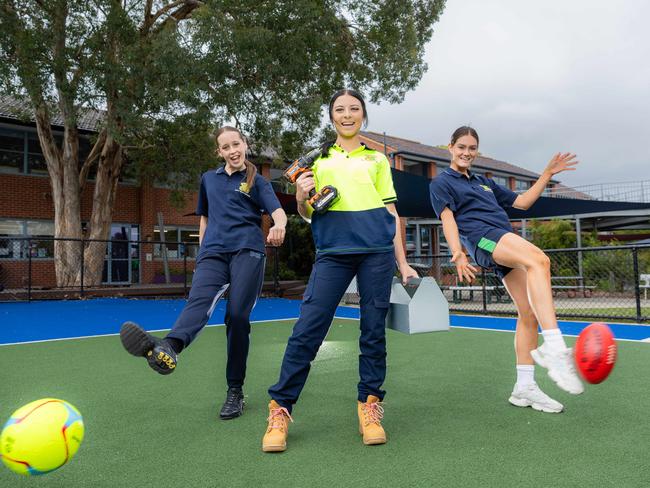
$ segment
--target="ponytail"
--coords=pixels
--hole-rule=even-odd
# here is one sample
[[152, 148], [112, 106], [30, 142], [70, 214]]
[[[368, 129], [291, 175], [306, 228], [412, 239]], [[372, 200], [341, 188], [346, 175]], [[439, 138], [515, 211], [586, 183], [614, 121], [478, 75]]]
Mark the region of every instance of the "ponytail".
[[256, 176], [258, 172], [257, 167], [246, 159], [245, 161], [246, 173], [246, 184], [249, 191], [253, 188]]

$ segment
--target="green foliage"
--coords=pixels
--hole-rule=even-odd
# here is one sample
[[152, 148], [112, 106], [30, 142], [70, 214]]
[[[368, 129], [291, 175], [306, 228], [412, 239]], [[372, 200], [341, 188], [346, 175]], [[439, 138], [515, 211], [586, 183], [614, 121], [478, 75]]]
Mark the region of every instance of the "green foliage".
[[558, 249], [576, 247], [576, 233], [571, 222], [567, 220], [554, 219], [548, 222], [534, 221], [530, 223], [530, 237], [531, 242], [541, 249]]
[[315, 253], [315, 249], [310, 224], [306, 222], [299, 216], [293, 215], [288, 217], [287, 229], [285, 243], [280, 250], [279, 257], [280, 263], [285, 264], [287, 269], [293, 271], [293, 276], [285, 278], [288, 279], [305, 279], [309, 276], [314, 261]]
[[[282, 158], [300, 152], [320, 125], [323, 106], [336, 89], [349, 85], [366, 92], [370, 100], [398, 102], [417, 84], [427, 67], [423, 60], [424, 46], [432, 36], [432, 27], [444, 8], [444, 0], [327, 1], [305, 0], [266, 2], [247, 0], [163, 1], [85, 2], [80, 0], [24, 1], [7, 0], [0, 8], [0, 92], [26, 96], [34, 107], [43, 99], [51, 111], [59, 112], [64, 105], [72, 108], [65, 123], [74, 127], [86, 107], [106, 111], [105, 125], [112, 137], [125, 147], [129, 160], [137, 162], [139, 175], [172, 176], [171, 184], [195, 186], [196, 168], [209, 163], [205, 142], [209, 127], [234, 119], [254, 142], [279, 148]], [[180, 168], [191, 176], [178, 179]]]

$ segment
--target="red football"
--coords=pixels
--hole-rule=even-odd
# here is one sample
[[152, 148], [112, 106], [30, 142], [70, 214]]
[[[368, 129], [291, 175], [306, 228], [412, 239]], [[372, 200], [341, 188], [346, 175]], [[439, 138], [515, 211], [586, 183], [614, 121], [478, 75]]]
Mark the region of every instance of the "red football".
[[574, 347], [575, 362], [578, 370], [586, 382], [596, 384], [600, 383], [606, 379], [613, 368], [616, 361], [617, 353], [617, 346], [611, 329], [605, 323], [593, 323], [585, 328], [579, 335]]

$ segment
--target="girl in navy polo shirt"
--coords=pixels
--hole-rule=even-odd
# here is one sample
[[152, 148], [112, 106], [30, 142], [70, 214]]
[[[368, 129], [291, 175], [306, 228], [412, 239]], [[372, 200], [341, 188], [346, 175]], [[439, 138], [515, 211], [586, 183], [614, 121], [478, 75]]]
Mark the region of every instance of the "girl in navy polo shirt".
[[[492, 269], [502, 280], [518, 311], [515, 342], [517, 381], [508, 402], [514, 405], [553, 413], [562, 412], [563, 406], [540, 390], [534, 380], [534, 362], [548, 369], [548, 374], [560, 388], [572, 394], [583, 393], [583, 386], [575, 371], [571, 349], [567, 348], [557, 323], [552, 295], [549, 258], [537, 247], [513, 232], [505, 208], [511, 207], [526, 210], [539, 198], [552, 176], [561, 172], [576, 169], [575, 153], [555, 154], [540, 177], [530, 189], [519, 195], [487, 178], [469, 171], [478, 153], [479, 137], [475, 130], [469, 127], [461, 127], [453, 133], [449, 147], [451, 166], [431, 181], [430, 189], [431, 203], [443, 226], [443, 231], [453, 256], [451, 260], [455, 265], [460, 280], [473, 281], [478, 270], [470, 263], [461, 246], [465, 248], [480, 267]], [[544, 343], [538, 348], [538, 322], [541, 326]]]
[[[400, 233], [395, 231], [398, 218], [394, 203], [396, 199], [389, 162], [383, 153], [369, 149], [361, 143], [359, 132], [367, 118], [364, 99], [355, 90], [340, 90], [330, 99], [329, 114], [337, 134], [336, 142], [325, 146], [309, 173], [301, 175], [296, 182], [296, 196], [299, 213], [311, 223], [317, 254], [301, 307], [300, 317], [296, 323], [286, 348], [278, 382], [269, 389], [270, 397], [268, 424], [262, 443], [264, 452], [284, 451], [292, 406], [297, 401], [308, 375], [311, 363], [328, 331], [338, 305], [351, 280], [356, 274], [360, 297], [359, 377], [357, 404], [360, 431], [364, 444], [381, 444], [387, 441], [381, 422], [383, 410], [381, 403], [385, 392], [382, 388], [386, 372], [385, 321], [396, 260], [404, 282], [418, 274], [407, 264]], [[314, 213], [307, 200], [311, 189], [319, 190], [328, 184], [336, 188], [341, 198], [324, 213]], [[323, 402], [330, 402], [328, 392], [321, 392]], [[328, 428], [327, 419], [323, 419], [323, 428]]]
[[227, 357], [226, 376], [228, 387], [227, 397], [220, 413], [221, 419], [231, 419], [243, 414], [243, 388], [249, 344], [250, 323], [249, 317], [263, 284], [265, 257], [265, 249], [262, 231], [260, 227], [262, 211], [270, 214], [274, 222], [266, 241], [273, 246], [280, 246], [284, 240], [287, 218], [269, 182], [259, 175], [255, 166], [246, 159], [247, 145], [242, 133], [236, 128], [226, 126], [218, 130], [215, 139], [218, 154], [225, 160], [225, 165], [216, 170], [208, 171], [202, 176], [196, 213], [200, 216], [199, 240], [201, 244], [188, 301], [169, 334], [163, 339], [153, 336], [131, 321], [123, 324], [120, 334], [123, 345], [133, 355], [146, 357], [149, 365], [160, 374], [170, 374], [176, 367], [177, 355], [191, 343], [206, 324], [220, 298], [229, 290], [225, 319], [227, 340]]

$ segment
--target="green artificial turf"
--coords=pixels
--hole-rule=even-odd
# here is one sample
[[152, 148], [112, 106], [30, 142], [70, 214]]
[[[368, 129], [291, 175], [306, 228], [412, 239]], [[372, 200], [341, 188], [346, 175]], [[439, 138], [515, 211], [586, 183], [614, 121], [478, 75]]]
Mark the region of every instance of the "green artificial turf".
[[650, 483], [649, 453], [650, 439], [648, 372], [650, 344], [619, 342], [619, 360], [610, 378], [601, 385], [588, 385], [585, 393], [575, 398], [558, 390], [538, 368], [538, 384], [567, 407], [563, 414], [546, 414], [510, 406], [507, 402], [514, 380], [513, 334], [463, 329], [410, 336], [388, 330], [389, 363], [384, 423], [389, 439], [385, 446], [364, 447], [357, 430], [356, 403], [358, 321], [336, 320], [315, 362], [299, 403], [295, 407], [286, 453], [268, 454], [261, 451], [268, 402], [267, 387], [276, 381], [291, 322], [254, 324], [246, 388], [247, 402], [246, 414], [237, 420], [219, 421], [218, 411], [225, 394], [225, 337], [223, 327], [206, 329], [180, 358], [177, 372], [165, 378], [150, 370], [143, 359], [130, 357], [122, 349], [117, 336], [0, 347], [0, 423], [18, 407], [39, 397], [59, 397], [76, 405], [85, 417], [86, 437], [75, 459], [57, 471], [34, 479], [23, 478], [0, 466], [0, 487], [24, 487], [322, 487], [647, 487]]

